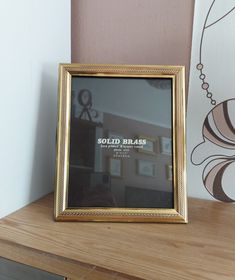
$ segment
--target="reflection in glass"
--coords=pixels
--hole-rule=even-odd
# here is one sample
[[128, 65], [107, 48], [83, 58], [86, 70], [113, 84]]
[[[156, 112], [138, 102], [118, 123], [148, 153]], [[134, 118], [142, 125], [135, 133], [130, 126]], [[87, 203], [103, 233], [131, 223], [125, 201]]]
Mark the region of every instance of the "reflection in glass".
[[172, 170], [165, 166], [172, 166], [172, 87], [172, 79], [157, 79], [134, 78], [81, 77], [72, 77], [71, 120], [68, 201], [69, 208], [84, 207], [113, 207], [136, 208], [173, 208], [173, 189]]

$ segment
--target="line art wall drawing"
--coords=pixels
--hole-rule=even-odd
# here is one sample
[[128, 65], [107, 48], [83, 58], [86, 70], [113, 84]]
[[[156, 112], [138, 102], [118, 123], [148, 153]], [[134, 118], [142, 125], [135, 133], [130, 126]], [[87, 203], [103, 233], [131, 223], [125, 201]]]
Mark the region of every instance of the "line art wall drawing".
[[[196, 0], [195, 7], [195, 14], [193, 34], [193, 44], [191, 62], [188, 113], [188, 178], [189, 192], [194, 196], [206, 198], [213, 198], [225, 202], [235, 202], [235, 187], [233, 183], [235, 180], [235, 91], [234, 87], [235, 71], [234, 65], [235, 61], [235, 52], [231, 50], [235, 48], [235, 0], [230, 0], [226, 1], [220, 0]], [[205, 189], [212, 196], [210, 197], [205, 193]]]

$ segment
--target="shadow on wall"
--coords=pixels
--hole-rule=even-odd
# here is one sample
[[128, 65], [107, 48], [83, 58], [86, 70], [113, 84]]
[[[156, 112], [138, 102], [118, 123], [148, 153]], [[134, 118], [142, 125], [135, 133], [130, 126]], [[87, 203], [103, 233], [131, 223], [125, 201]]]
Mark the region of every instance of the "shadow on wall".
[[52, 191], [54, 186], [55, 155], [56, 122], [57, 114], [57, 82], [53, 76], [49, 73], [53, 73], [55, 68], [54, 65], [44, 65], [42, 72], [41, 80], [40, 85], [40, 98], [38, 104], [38, 114], [36, 126], [35, 131], [35, 142], [32, 162], [31, 183], [30, 182], [29, 200], [32, 201]]

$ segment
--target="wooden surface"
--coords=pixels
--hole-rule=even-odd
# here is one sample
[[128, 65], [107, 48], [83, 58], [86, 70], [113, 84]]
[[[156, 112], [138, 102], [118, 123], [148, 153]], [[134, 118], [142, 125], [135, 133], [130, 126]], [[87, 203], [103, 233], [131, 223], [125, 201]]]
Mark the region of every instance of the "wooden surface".
[[20, 262], [73, 279], [94, 280], [122, 280], [126, 279], [179, 280], [205, 279], [210, 280], [229, 280], [235, 279], [235, 205], [196, 199], [189, 199], [189, 224], [147, 224], [105, 223], [71, 223], [53, 222], [53, 196], [50, 195], [14, 213], [0, 221], [0, 256]]

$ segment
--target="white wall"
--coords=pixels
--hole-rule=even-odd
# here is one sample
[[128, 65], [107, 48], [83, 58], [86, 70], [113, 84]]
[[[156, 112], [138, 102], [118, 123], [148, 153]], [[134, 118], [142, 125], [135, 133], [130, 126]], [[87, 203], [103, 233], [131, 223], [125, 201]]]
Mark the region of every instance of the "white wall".
[[1, 84], [0, 95], [0, 211], [0, 218], [22, 207], [32, 201], [53, 190], [54, 184], [55, 139], [57, 106], [57, 78], [59, 62], [70, 62], [70, 1], [66, 0], [0, 0], [0, 80]]

